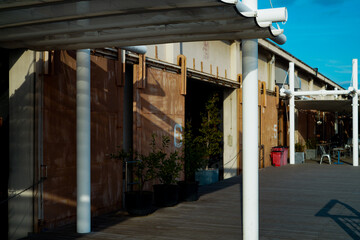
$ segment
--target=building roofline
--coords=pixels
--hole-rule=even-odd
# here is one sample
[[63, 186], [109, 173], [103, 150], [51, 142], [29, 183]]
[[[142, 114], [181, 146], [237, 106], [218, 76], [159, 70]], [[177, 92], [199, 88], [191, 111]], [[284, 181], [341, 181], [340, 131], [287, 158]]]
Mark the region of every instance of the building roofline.
[[314, 79], [317, 79], [326, 83], [329, 84], [335, 88], [335, 87], [339, 89], [345, 89], [324, 75], [318, 72], [307, 64], [290, 53], [283, 49], [277, 45], [269, 41], [270, 40], [259, 39], [259, 46], [260, 46], [283, 58], [287, 60], [288, 61], [294, 62], [296, 66], [309, 73], [313, 75]]

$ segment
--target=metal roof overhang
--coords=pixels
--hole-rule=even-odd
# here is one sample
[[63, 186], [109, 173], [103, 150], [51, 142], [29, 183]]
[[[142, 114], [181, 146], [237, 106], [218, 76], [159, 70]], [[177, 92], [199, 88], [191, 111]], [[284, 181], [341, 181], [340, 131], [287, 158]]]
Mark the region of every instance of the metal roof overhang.
[[352, 100], [296, 100], [295, 102], [295, 106], [297, 109], [306, 110], [316, 110], [326, 112], [352, 113]]
[[139, 0], [135, 1], [115, 0], [98, 0], [86, 1], [74, 0], [70, 1], [56, 0], [32, 0], [16, 1], [6, 0], [0, 2], [0, 47], [12, 49], [17, 48], [26, 48], [36, 50], [75, 49], [130, 46], [177, 42], [213, 40], [229, 40], [263, 38], [270, 38], [275, 39], [281, 34], [283, 30], [274, 29], [271, 25], [261, 28], [254, 17], [245, 17], [236, 11], [234, 5], [229, 5], [217, 0]]

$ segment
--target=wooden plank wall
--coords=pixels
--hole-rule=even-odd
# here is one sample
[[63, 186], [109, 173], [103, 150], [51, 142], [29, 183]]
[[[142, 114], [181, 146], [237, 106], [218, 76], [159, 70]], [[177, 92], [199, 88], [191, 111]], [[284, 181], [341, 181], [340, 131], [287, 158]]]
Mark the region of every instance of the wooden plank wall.
[[[271, 166], [271, 162], [270, 155], [272, 147], [279, 145], [279, 120], [278, 122], [279, 116], [279, 105], [278, 98], [275, 94], [267, 92], [265, 84], [259, 81], [259, 126], [260, 134], [259, 145], [264, 145], [263, 154], [264, 160], [262, 161], [262, 156], [260, 156], [259, 163], [260, 168]], [[239, 169], [238, 173], [240, 173], [242, 168], [242, 105], [242, 90], [240, 87], [238, 97], [238, 138], [239, 146], [238, 169]], [[282, 133], [282, 137], [284, 137]]]
[[[44, 183], [44, 215], [45, 221], [43, 227], [49, 228], [64, 224], [75, 220], [76, 212], [76, 58], [75, 51], [55, 51], [52, 56], [53, 68], [50, 74], [44, 76], [43, 137], [43, 153], [44, 163], [47, 167], [48, 178]], [[122, 87], [117, 86], [118, 70], [118, 62], [100, 57], [91, 56], [91, 161], [92, 215], [94, 216], [117, 209], [121, 206], [122, 198], [122, 165], [119, 161], [110, 159], [107, 155], [116, 151], [116, 146], [122, 145]]]
[[[139, 69], [138, 65], [134, 65], [134, 107], [133, 111], [134, 131], [134, 150], [139, 153], [144, 154], [148, 153], [150, 150], [150, 143], [152, 134], [156, 134], [158, 146], [161, 146], [161, 136], [170, 136], [170, 141], [169, 152], [174, 150], [181, 152], [181, 140], [182, 132], [185, 122], [185, 96], [181, 94], [181, 75], [163, 70], [147, 67], [145, 84], [139, 84]], [[151, 188], [151, 186], [147, 184], [146, 188]]]
[[262, 166], [259, 167], [267, 167], [271, 166], [271, 162], [270, 155], [272, 147], [278, 146], [278, 110], [277, 97], [273, 95], [266, 93], [266, 107], [262, 103], [261, 110], [261, 123], [260, 121], [261, 127], [261, 145], [264, 145], [264, 162]]

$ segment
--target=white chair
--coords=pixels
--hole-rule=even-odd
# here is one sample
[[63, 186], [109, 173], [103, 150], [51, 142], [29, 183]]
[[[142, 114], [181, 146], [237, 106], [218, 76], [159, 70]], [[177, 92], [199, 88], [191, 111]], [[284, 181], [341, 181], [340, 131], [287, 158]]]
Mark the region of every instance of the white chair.
[[331, 157], [329, 153], [326, 153], [325, 148], [324, 150], [324, 146], [320, 145], [319, 148], [320, 146], [321, 153], [321, 157], [320, 164], [321, 164], [324, 157], [328, 157], [329, 163], [331, 166]]

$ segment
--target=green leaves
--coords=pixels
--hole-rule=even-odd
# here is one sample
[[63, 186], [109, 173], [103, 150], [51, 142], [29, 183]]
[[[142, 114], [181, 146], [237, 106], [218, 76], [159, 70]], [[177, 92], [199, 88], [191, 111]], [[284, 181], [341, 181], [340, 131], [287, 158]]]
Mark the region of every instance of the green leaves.
[[147, 155], [141, 155], [140, 157], [143, 161], [143, 162], [147, 164], [147, 168], [149, 173], [149, 177], [154, 178], [159, 178], [160, 182], [166, 184], [171, 184], [176, 183], [176, 178], [178, 178], [180, 173], [182, 169], [181, 157], [179, 155], [177, 151], [169, 153], [168, 152], [170, 140], [169, 136], [161, 136], [161, 144], [159, 148], [156, 142], [156, 134], [153, 134], [150, 145], [151, 145], [151, 152]]
[[222, 121], [219, 108], [218, 109], [219, 98], [218, 94], [214, 94], [209, 100], [206, 105], [206, 112], [202, 114], [202, 119], [201, 126], [199, 130], [200, 135], [195, 138], [195, 142], [198, 142], [206, 146], [206, 153], [210, 160], [211, 159], [222, 153], [222, 141], [223, 133], [219, 128]]
[[187, 181], [195, 181], [195, 173], [198, 169], [205, 168], [209, 160], [205, 158], [206, 153], [206, 149], [205, 145], [204, 145], [198, 141], [195, 141], [195, 136], [194, 138], [191, 122], [188, 122], [186, 125], [185, 130], [183, 143], [184, 145], [183, 151], [184, 149], [184, 157], [185, 173], [185, 177]]

